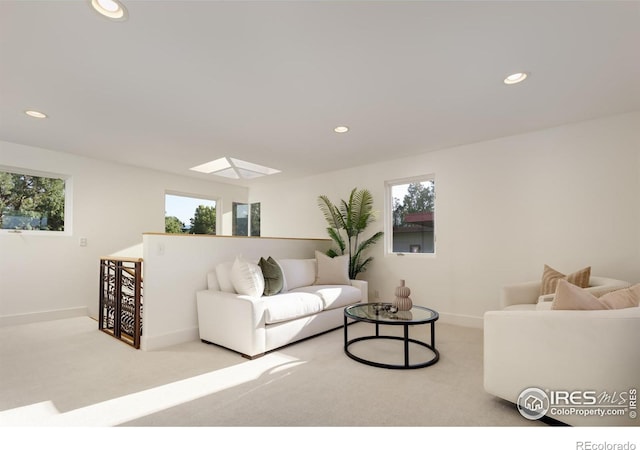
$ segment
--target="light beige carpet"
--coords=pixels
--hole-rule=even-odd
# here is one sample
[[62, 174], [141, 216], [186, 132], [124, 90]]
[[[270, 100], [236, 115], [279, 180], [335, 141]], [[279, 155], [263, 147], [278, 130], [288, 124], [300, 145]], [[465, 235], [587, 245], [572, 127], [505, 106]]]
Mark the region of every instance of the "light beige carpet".
[[[99, 331], [96, 322], [88, 317], [0, 328], [0, 425], [145, 426], [181, 427], [298, 426], [356, 427], [547, 426], [523, 418], [513, 405], [485, 393], [482, 384], [482, 331], [437, 322], [436, 343], [441, 355], [439, 363], [426, 368], [413, 370], [391, 370], [364, 365], [350, 359], [343, 352], [343, 333], [341, 329], [292, 345], [250, 361], [231, 351], [197, 341], [149, 352], [134, 349]], [[390, 362], [401, 355], [401, 344], [366, 341], [353, 348], [361, 354]], [[350, 336], [373, 332], [373, 325], [358, 323], [349, 327]], [[412, 329], [413, 335], [426, 338], [427, 327]], [[414, 357], [429, 357], [412, 348]]]

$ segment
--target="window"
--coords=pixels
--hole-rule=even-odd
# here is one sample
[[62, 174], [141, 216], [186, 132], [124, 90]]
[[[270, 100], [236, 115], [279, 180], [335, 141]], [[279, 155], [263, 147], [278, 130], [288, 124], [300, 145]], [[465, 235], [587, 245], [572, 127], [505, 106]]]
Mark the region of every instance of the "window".
[[202, 234], [216, 234], [216, 200], [177, 194], [165, 194], [165, 233]]
[[252, 203], [250, 206], [250, 236], [260, 236], [260, 203]]
[[70, 197], [70, 181], [63, 176], [28, 173], [20, 169], [0, 170], [0, 229], [5, 230], [37, 232], [69, 232], [71, 227], [67, 225], [68, 206]]
[[234, 202], [232, 210], [233, 235], [240, 236], [260, 236], [260, 203], [250, 203], [252, 204]]
[[415, 178], [386, 182], [387, 207], [386, 228], [386, 253], [426, 253], [431, 254], [435, 253], [435, 180], [433, 175]]

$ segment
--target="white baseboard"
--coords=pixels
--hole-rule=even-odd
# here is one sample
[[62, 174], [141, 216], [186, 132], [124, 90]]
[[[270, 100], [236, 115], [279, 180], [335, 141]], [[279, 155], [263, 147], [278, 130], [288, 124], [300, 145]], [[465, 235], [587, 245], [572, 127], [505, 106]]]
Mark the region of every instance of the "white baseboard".
[[19, 325], [38, 322], [63, 319], [75, 317], [88, 316], [88, 307], [75, 307], [64, 309], [18, 314], [12, 315], [0, 316], [0, 327]]
[[445, 323], [467, 327], [478, 328], [483, 329], [483, 317], [470, 316], [466, 315], [447, 313], [439, 313], [439, 320]]
[[199, 339], [199, 330], [197, 326], [192, 328], [173, 331], [173, 332], [155, 336], [145, 336], [144, 333], [141, 337], [141, 344], [140, 349], [146, 351], [151, 351]]

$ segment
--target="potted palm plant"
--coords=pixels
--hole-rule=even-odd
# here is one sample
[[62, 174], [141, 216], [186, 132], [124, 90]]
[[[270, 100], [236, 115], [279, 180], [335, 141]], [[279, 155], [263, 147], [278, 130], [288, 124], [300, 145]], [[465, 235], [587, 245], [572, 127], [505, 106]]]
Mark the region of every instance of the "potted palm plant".
[[360, 240], [360, 235], [371, 222], [375, 221], [376, 215], [373, 209], [373, 198], [370, 192], [365, 189], [359, 190], [355, 187], [351, 192], [348, 202], [342, 199], [337, 206], [325, 195], [318, 196], [318, 205], [328, 224], [327, 232], [338, 248], [328, 250], [327, 255], [332, 257], [349, 254], [349, 279], [356, 279], [358, 274], [365, 271], [367, 266], [374, 258], [364, 256], [365, 251], [379, 240], [384, 235], [381, 230], [365, 240]]

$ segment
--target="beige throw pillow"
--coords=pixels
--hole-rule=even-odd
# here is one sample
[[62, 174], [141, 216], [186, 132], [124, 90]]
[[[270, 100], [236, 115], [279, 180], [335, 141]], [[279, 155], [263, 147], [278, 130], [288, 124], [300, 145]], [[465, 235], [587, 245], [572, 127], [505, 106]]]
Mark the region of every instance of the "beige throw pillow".
[[557, 288], [554, 299], [551, 306], [551, 309], [556, 310], [596, 310], [609, 309], [594, 296], [586, 290], [571, 283], [564, 279], [559, 279], [557, 282]]
[[316, 285], [350, 285], [349, 274], [349, 255], [337, 256], [332, 258], [321, 252], [317, 251], [315, 253], [317, 264], [317, 276], [315, 282]]
[[591, 267], [587, 267], [573, 273], [566, 275], [556, 270], [545, 264], [544, 267], [541, 286], [540, 295], [552, 294], [556, 291], [558, 280], [563, 279], [573, 284], [582, 288], [589, 287], [589, 283]]
[[606, 294], [600, 297], [598, 300], [610, 308], [608, 309], [620, 309], [632, 307], [636, 307], [640, 305], [640, 283], [630, 287], [631, 288], [620, 289]]
[[632, 307], [637, 307], [640, 303], [640, 283], [629, 288], [617, 290], [606, 294], [599, 298], [587, 291], [561, 278], [557, 284], [557, 290], [551, 308], [555, 310], [591, 310], [620, 309]]

